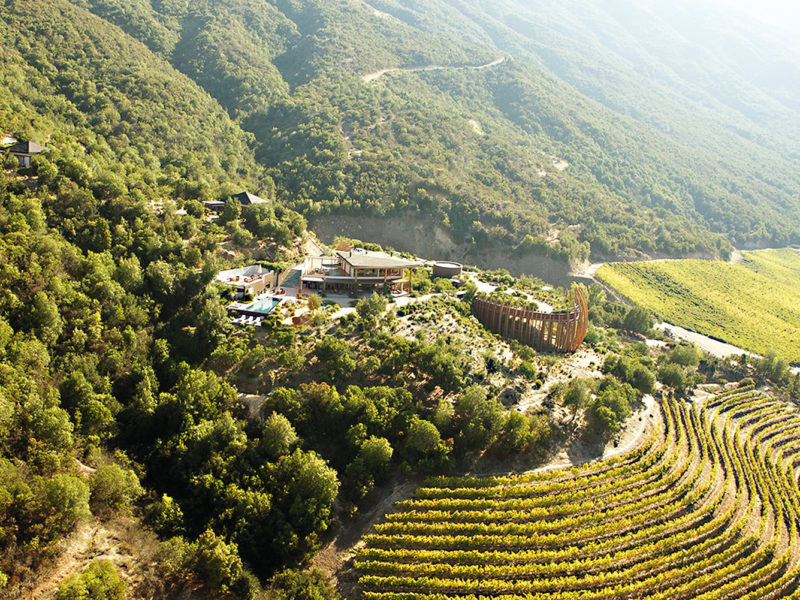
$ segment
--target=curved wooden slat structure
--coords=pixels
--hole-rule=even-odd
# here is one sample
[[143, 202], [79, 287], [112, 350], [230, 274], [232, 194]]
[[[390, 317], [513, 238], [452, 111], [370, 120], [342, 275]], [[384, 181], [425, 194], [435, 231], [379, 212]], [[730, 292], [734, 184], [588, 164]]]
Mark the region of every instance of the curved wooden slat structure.
[[476, 296], [473, 301], [473, 310], [481, 323], [489, 330], [505, 337], [515, 339], [540, 351], [573, 352], [579, 348], [585, 337], [588, 327], [588, 307], [584, 293], [579, 287], [569, 293], [573, 303], [573, 310], [565, 312], [545, 313], [517, 307]]

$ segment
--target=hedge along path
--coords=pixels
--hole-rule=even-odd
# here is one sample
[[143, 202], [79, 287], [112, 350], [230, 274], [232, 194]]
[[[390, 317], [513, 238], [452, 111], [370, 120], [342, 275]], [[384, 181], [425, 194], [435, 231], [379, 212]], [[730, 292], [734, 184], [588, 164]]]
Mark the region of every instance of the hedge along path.
[[661, 423], [639, 449], [602, 463], [519, 476], [487, 477], [443, 477], [431, 479], [368, 536], [355, 561], [365, 600], [432, 600], [500, 598], [507, 600], [553, 600], [634, 598], [667, 599], [800, 598], [800, 496], [797, 479], [800, 462], [800, 411], [793, 405], [745, 387], [710, 399], [702, 406], [667, 399], [660, 402]]

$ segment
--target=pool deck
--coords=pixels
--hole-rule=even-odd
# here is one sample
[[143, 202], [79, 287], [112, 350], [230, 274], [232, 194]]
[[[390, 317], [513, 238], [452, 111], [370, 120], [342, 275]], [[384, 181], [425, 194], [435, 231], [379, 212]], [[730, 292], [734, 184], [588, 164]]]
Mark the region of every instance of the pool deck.
[[[260, 325], [262, 321], [285, 301], [287, 296], [285, 293], [279, 295], [267, 292], [258, 296], [252, 301], [247, 303], [237, 302], [233, 302], [225, 307], [229, 313], [235, 313], [237, 316], [231, 316], [231, 322], [236, 325]], [[268, 300], [275, 302], [270, 309], [265, 311], [257, 308], [252, 308], [255, 304], [264, 302]]]

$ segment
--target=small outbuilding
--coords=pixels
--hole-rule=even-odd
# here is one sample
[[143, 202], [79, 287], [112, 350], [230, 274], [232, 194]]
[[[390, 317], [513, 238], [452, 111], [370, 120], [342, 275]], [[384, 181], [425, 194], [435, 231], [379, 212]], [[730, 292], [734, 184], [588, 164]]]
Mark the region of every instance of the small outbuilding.
[[6, 153], [10, 156], [15, 156], [18, 160], [20, 168], [21, 167], [27, 168], [31, 166], [31, 162], [33, 157], [48, 151], [49, 149], [34, 142], [19, 142], [6, 149]]
[[248, 296], [255, 297], [267, 289], [277, 285], [277, 275], [275, 271], [268, 270], [260, 265], [252, 265], [244, 267], [222, 271], [217, 276], [217, 281], [231, 288], [234, 298], [242, 299]]

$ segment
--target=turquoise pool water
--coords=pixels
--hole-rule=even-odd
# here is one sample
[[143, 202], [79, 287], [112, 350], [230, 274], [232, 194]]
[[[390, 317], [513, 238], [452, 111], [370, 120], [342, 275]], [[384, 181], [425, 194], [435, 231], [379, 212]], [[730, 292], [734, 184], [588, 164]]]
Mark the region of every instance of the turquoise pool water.
[[279, 301], [272, 298], [266, 298], [268, 299], [257, 300], [244, 308], [244, 310], [269, 315], [279, 303]]

